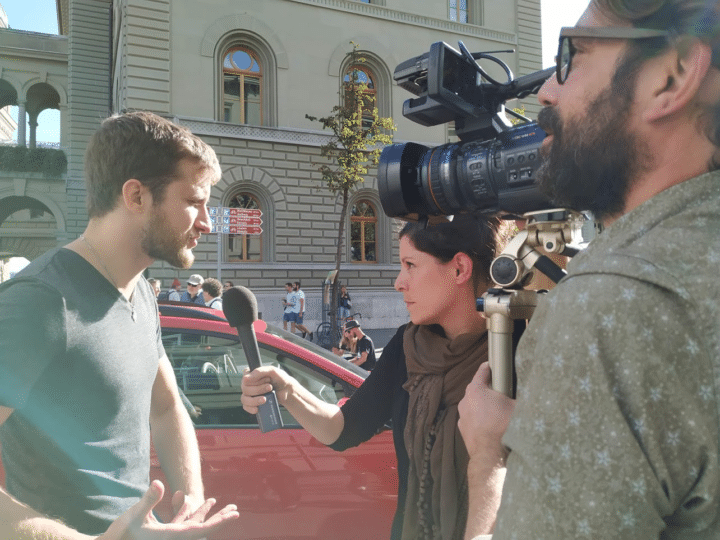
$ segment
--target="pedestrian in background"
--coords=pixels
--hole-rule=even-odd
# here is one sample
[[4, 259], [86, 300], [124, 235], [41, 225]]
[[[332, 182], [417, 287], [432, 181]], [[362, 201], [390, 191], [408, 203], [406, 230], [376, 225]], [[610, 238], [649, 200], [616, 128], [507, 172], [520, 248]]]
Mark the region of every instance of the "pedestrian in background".
[[345, 323], [344, 330], [350, 340], [354, 341], [355, 345], [355, 355], [349, 361], [369, 371], [375, 367], [376, 361], [376, 357], [373, 343], [370, 337], [363, 332], [358, 321], [354, 320], [350, 320]]
[[203, 282], [201, 286], [203, 297], [206, 305], [211, 308], [215, 309], [222, 310], [222, 286], [221, 282], [214, 278], [206, 278]]
[[184, 302], [190, 302], [205, 305], [205, 301], [203, 296], [201, 287], [204, 279], [200, 274], [192, 274], [188, 280], [187, 285], [187, 290], [181, 294], [180, 300]]
[[343, 329], [343, 333], [340, 341], [337, 347], [333, 347], [332, 351], [339, 356], [345, 356], [345, 354], [356, 355], [357, 349], [357, 338], [352, 334], [350, 330]]
[[351, 298], [347, 290], [346, 284], [341, 286], [340, 295], [338, 300], [339, 316], [341, 321], [345, 322], [349, 318], [351, 314], [352, 304]]
[[297, 315], [296, 307], [299, 312], [299, 307], [297, 307], [298, 301], [297, 296], [293, 288], [293, 283], [288, 282], [285, 284], [286, 296], [282, 301], [284, 309], [283, 318], [283, 329], [287, 331], [287, 323], [291, 322], [291, 333], [294, 333], [296, 325]]
[[156, 297], [157, 299], [161, 293], [161, 284], [159, 280], [154, 278], [148, 278], [148, 282], [151, 286], [152, 287]]
[[301, 283], [297, 281], [293, 283], [293, 288], [297, 295], [298, 303], [298, 312], [296, 320], [296, 327], [302, 332], [302, 336], [304, 339], [309, 332], [309, 340], [313, 342], [313, 332], [309, 331], [303, 324], [304, 315], [305, 311], [305, 293], [301, 289]]
[[180, 289], [182, 288], [182, 284], [178, 278], [175, 278], [172, 283], [171, 287], [168, 294], [168, 300], [173, 301], [181, 301], [181, 294]]

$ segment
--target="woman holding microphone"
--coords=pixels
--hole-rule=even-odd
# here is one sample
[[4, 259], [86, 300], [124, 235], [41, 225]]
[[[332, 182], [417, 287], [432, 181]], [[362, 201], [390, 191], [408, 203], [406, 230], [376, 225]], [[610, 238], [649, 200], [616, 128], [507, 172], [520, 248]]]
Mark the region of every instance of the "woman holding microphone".
[[[457, 426], [457, 405], [481, 363], [488, 359], [488, 346], [485, 319], [476, 309], [476, 298], [485, 292], [489, 284], [489, 268], [498, 248], [499, 221], [462, 214], [451, 221], [441, 217], [427, 227], [409, 222], [400, 233], [401, 269], [395, 283], [407, 306], [411, 322], [401, 326], [385, 348], [375, 368], [357, 391], [340, 407], [320, 401], [286, 373], [266, 365], [244, 375], [242, 386], [242, 402], [246, 411], [254, 414], [265, 399], [262, 395], [274, 388], [278, 399], [300, 424], [318, 440], [336, 450], [353, 447], [371, 438], [388, 420], [392, 421], [399, 476], [398, 506], [393, 523], [391, 539], [411, 539], [454, 540], [463, 538], [467, 512], [467, 452]], [[487, 533], [491, 531], [502, 488], [502, 475], [495, 475], [497, 481], [488, 487]]]

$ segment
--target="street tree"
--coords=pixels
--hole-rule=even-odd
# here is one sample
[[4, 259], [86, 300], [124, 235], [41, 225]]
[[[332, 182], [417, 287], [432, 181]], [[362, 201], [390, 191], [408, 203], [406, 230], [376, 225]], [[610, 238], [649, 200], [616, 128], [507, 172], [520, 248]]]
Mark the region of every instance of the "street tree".
[[[305, 114], [309, 120], [320, 123], [323, 129], [329, 129], [333, 134], [329, 142], [321, 147], [321, 156], [327, 158], [329, 162], [318, 164], [318, 169], [322, 176], [323, 187], [341, 199], [341, 210], [338, 220], [335, 267], [336, 275], [330, 298], [330, 328], [337, 329], [338, 303], [338, 278], [342, 257], [344, 233], [350, 193], [363, 183], [368, 172], [368, 167], [377, 165], [384, 146], [392, 142], [392, 133], [397, 129], [391, 118], [380, 117], [376, 102], [374, 84], [364, 66], [366, 60], [359, 51], [357, 43], [351, 42], [352, 49], [347, 55], [346, 70], [340, 92], [340, 104], [333, 106], [329, 115], [321, 118]], [[332, 329], [329, 337], [334, 340], [339, 336]]]

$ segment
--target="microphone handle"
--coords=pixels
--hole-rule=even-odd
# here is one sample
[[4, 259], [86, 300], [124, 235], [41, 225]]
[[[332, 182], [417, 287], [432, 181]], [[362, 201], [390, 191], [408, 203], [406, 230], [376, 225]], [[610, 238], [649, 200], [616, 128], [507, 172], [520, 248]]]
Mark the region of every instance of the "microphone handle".
[[260, 354], [256, 336], [253, 326], [251, 324], [245, 325], [244, 324], [236, 327], [241, 342], [247, 359], [249, 368], [253, 370], [261, 366]]
[[[258, 407], [258, 412], [256, 416], [262, 433], [264, 433], [282, 428], [283, 425], [276, 394], [274, 390], [264, 394], [266, 402]], [[261, 366], [260, 354], [256, 336], [252, 324], [248, 325], [240, 325], [236, 328], [246, 356], [250, 369], [253, 370]]]

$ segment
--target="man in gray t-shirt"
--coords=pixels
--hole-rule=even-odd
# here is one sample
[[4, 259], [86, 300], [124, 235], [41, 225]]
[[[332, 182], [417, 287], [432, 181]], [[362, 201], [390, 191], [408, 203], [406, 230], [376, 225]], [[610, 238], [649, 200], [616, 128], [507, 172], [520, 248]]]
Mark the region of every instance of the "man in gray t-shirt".
[[[185, 269], [193, 263], [192, 251], [201, 235], [210, 231], [206, 206], [212, 186], [221, 175], [214, 151], [188, 131], [150, 113], [131, 113], [108, 118], [89, 142], [86, 159], [89, 224], [81, 237], [38, 258], [0, 288], [0, 439], [7, 491], [0, 490], [0, 538], [20, 538], [31, 526], [33, 538], [75, 539], [104, 534], [109, 538], [183, 539], [209, 537], [219, 526], [238, 515], [232, 505], [207, 518], [212, 502], [206, 501], [200, 471], [199, 453], [193, 426], [180, 398], [172, 368], [162, 345], [158, 311], [153, 290], [141, 274], [156, 258]], [[151, 512], [165, 491], [161, 482], [148, 483], [151, 439], [173, 495], [174, 524], [158, 524]]]

